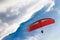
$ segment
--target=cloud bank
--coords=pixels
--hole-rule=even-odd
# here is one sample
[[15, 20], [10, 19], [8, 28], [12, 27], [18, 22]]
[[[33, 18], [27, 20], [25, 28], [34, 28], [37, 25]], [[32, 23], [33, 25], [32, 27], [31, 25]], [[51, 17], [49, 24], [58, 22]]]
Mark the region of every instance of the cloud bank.
[[[30, 19], [34, 13], [38, 11], [39, 10], [40, 10], [44, 7], [50, 4], [51, 5], [53, 5], [51, 4], [55, 2], [51, 0], [23, 0], [25, 1], [21, 0], [7, 0], [5, 1], [3, 3], [3, 0], [0, 4], [0, 40], [6, 36], [10, 34], [15, 32], [17, 30], [21, 23], [26, 21]], [[48, 10], [50, 10], [51, 6], [49, 9], [48, 7]], [[29, 40], [30, 40], [30, 39], [29, 38]], [[31, 40], [32, 40], [32, 39], [31, 38]]]

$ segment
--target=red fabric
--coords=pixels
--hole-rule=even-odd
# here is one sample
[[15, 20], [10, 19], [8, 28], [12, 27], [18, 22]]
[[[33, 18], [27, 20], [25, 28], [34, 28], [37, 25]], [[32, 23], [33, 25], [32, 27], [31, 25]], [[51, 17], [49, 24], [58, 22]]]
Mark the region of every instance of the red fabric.
[[30, 32], [39, 28], [49, 25], [55, 23], [55, 20], [51, 19], [41, 19], [43, 20], [39, 20], [31, 25], [28, 29], [28, 32]]

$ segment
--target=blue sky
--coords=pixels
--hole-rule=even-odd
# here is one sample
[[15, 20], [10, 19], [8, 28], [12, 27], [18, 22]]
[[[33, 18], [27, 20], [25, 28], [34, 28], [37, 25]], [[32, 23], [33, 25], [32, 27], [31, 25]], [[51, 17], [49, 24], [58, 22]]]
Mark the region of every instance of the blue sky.
[[[20, 25], [20, 26], [15, 33], [13, 33], [5, 37], [3, 40], [28, 40], [28, 38], [32, 38], [31, 37], [33, 38], [30, 40], [34, 39], [35, 40], [34, 38], [36, 38], [36, 40], [60, 40], [60, 30], [59, 32], [60, 28], [60, 12], [59, 14], [60, 9], [60, 5], [58, 4], [60, 4], [59, 0], [55, 0], [55, 5], [51, 11], [47, 12], [46, 11], [49, 6], [45, 7], [40, 10], [38, 10], [33, 16], [32, 14], [32, 18], [25, 22]], [[29, 25], [38, 20], [43, 19], [44, 18], [53, 18], [55, 21], [55, 23], [51, 25], [46, 26], [42, 28], [40, 28], [31, 32], [27, 32], [27, 27], [28, 29]], [[44, 33], [42, 35], [41, 30], [44, 30]]]

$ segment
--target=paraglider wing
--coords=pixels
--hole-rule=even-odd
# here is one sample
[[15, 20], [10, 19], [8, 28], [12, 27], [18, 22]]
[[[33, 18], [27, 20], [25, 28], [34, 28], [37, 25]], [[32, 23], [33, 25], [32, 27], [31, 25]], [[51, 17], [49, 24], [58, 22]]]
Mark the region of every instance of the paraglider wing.
[[46, 18], [39, 20], [31, 24], [29, 28], [28, 27], [28, 32], [30, 32], [39, 28], [49, 25], [55, 23], [55, 20], [51, 18]]

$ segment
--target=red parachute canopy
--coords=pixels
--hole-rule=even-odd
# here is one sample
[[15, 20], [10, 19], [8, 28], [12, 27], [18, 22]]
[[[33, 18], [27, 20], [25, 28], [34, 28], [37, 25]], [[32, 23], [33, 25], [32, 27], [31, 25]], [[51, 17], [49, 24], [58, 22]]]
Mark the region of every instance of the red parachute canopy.
[[28, 32], [30, 32], [39, 28], [49, 25], [55, 23], [55, 20], [51, 18], [46, 18], [39, 20], [31, 24], [29, 28], [28, 27]]

